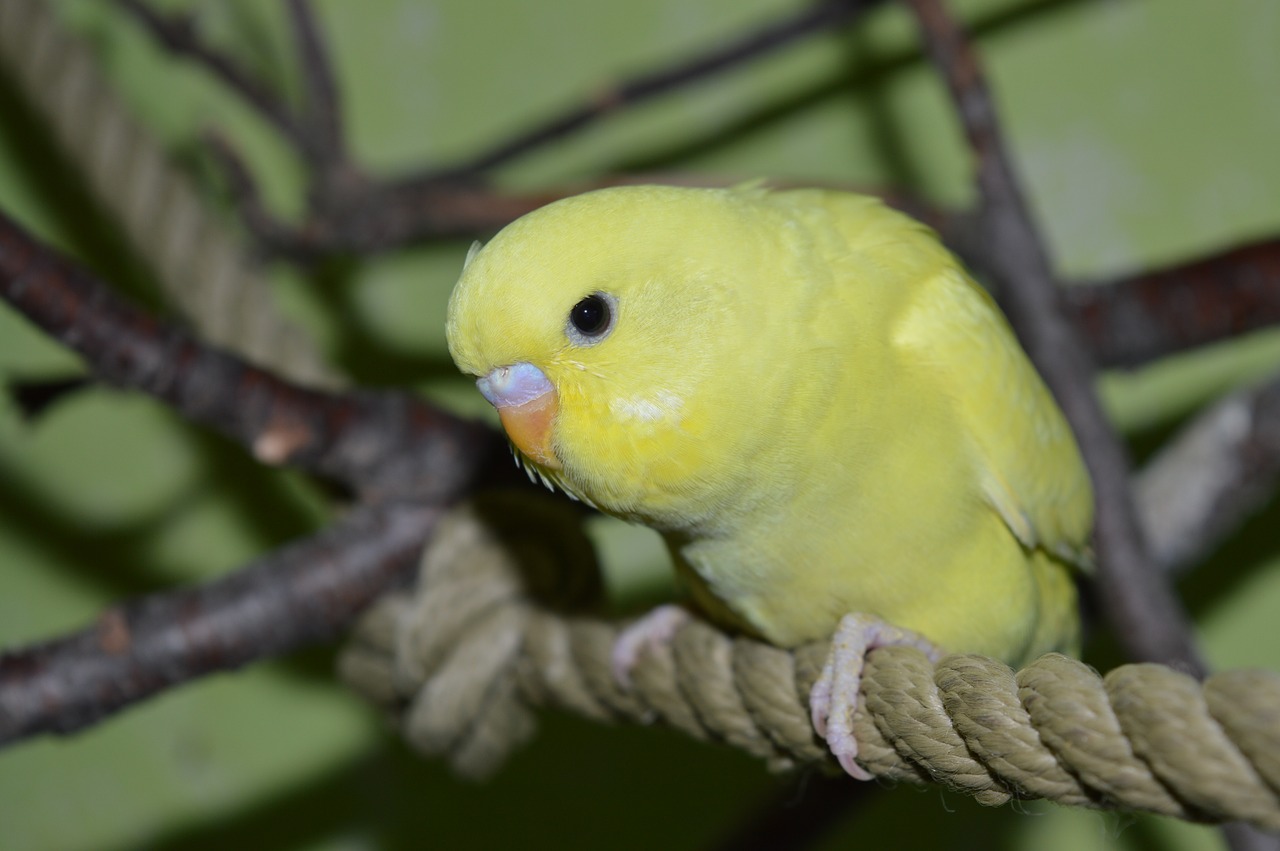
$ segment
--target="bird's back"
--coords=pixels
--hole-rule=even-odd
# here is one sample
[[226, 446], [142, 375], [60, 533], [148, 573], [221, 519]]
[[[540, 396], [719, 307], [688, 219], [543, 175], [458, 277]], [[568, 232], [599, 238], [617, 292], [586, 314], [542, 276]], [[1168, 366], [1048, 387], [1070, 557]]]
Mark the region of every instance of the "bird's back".
[[758, 460], [773, 493], [742, 518], [737, 536], [671, 540], [700, 593], [722, 599], [749, 628], [784, 646], [826, 636], [844, 613], [862, 610], [921, 632], [950, 649], [983, 652], [1014, 661], [1074, 641], [1075, 605], [1069, 563], [1084, 564], [1092, 510], [1088, 481], [1067, 425], [996, 307], [925, 227], [862, 196], [805, 190], [761, 196], [791, 221], [777, 250], [787, 259], [770, 297], [771, 310], [788, 313], [794, 332], [777, 354], [777, 367], [791, 373], [774, 453]]

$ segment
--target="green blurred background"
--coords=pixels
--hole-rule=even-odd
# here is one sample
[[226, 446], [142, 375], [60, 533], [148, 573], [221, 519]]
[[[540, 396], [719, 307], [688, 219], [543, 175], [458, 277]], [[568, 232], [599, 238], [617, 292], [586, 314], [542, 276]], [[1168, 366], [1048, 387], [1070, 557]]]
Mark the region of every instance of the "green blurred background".
[[[707, 848], [778, 791], [804, 795], [803, 777], [771, 778], [756, 761], [661, 730], [603, 727], [560, 715], [544, 716], [540, 736], [491, 782], [472, 785], [407, 752], [361, 701], [334, 684], [332, 647], [180, 688], [70, 739], [29, 741], [0, 751], [0, 849], [390, 849], [426, 847]], [[1107, 276], [1187, 258], [1280, 230], [1280, 5], [1270, 0], [971, 0], [951, 4], [976, 28], [1017, 162], [1060, 271], [1072, 277]], [[0, 647], [39, 639], [86, 624], [107, 602], [220, 574], [326, 522], [326, 500], [303, 477], [261, 469], [232, 444], [187, 426], [149, 398], [90, 388], [29, 422], [0, 394]], [[316, 4], [337, 62], [352, 144], [361, 163], [384, 175], [457, 160], [626, 74], [676, 59], [795, 7], [784, 0], [660, 0], [631, 4], [446, 0], [329, 1]], [[910, 19], [890, 7], [856, 32], [819, 37], [745, 70], [619, 117], [501, 172], [502, 184], [523, 189], [634, 168], [905, 186], [950, 205], [971, 201], [967, 155], [939, 83], [919, 57]], [[476, 414], [480, 397], [452, 375], [443, 341], [442, 309], [467, 245], [448, 243], [364, 261], [272, 270], [279, 297], [333, 358], [365, 383], [409, 386]], [[1216, 832], [1160, 820], [1069, 811], [1044, 805], [989, 810], [939, 790], [888, 789], [820, 846], [833, 849], [892, 842], [896, 847], [1069, 849], [1218, 847]], [[201, 173], [198, 132], [217, 125], [245, 150], [277, 211], [300, 211], [301, 172], [286, 150], [247, 109], [192, 66], [171, 61], [101, 0], [65, 0], [56, 6], [99, 53], [112, 82], [172, 150]], [[143, 301], [157, 302], [150, 278], [88, 196], [7, 79], [0, 76], [0, 206]], [[1273, 507], [1183, 584], [1214, 665], [1280, 667], [1280, 535]], [[1280, 365], [1280, 337], [1269, 332], [1102, 381], [1109, 407], [1143, 454], [1205, 401]], [[293, 93], [297, 85], [281, 4], [244, 1], [156, 4], [198, 10], [204, 33], [262, 76]], [[77, 375], [80, 365], [6, 308], [0, 308], [0, 381]], [[624, 594], [661, 567], [662, 556], [648, 534], [600, 524], [612, 581]]]

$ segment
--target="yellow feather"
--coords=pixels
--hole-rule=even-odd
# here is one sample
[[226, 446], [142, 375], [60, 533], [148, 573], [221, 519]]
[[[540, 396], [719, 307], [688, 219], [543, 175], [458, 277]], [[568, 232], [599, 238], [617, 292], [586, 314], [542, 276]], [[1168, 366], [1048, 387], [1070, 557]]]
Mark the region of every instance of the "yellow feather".
[[[921, 633], [950, 650], [987, 653], [1015, 664], [1047, 650], [1071, 648], [1078, 630], [1071, 566], [1086, 566], [1093, 507], [1089, 483], [1068, 426], [994, 305], [927, 228], [868, 197], [816, 190], [767, 191], [754, 186], [723, 190], [639, 186], [608, 189], [560, 201], [514, 222], [470, 258], [450, 302], [447, 332], [451, 351], [461, 370], [476, 376], [521, 361], [542, 370], [559, 395], [551, 442], [563, 468], [539, 472], [602, 510], [661, 531], [695, 598], [712, 616], [786, 647], [829, 635], [846, 612], [866, 612]], [[567, 332], [569, 311], [581, 299], [599, 291], [614, 296], [618, 310], [608, 335], [592, 346], [578, 345]]]

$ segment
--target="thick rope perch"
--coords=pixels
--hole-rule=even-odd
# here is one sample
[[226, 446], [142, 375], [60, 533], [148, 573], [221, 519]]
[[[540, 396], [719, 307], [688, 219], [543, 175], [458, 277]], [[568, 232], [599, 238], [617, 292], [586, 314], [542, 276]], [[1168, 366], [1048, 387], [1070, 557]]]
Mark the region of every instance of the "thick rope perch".
[[[827, 652], [823, 642], [788, 652], [753, 640], [729, 637], [697, 621], [681, 630], [671, 649], [644, 656], [633, 673], [634, 691], [622, 692], [612, 678], [608, 656], [620, 626], [595, 619], [556, 615], [526, 591], [528, 565], [514, 562], [508, 532], [494, 533], [468, 507], [445, 520], [424, 559], [417, 589], [388, 595], [365, 616], [341, 662], [343, 677], [387, 711], [412, 744], [426, 753], [446, 756], [460, 773], [479, 777], [495, 770], [509, 751], [533, 733], [533, 707], [558, 707], [604, 721], [665, 722], [699, 739], [720, 741], [765, 759], [774, 770], [832, 760], [809, 723], [807, 696]], [[994, 806], [1015, 798], [1043, 798], [1071, 806], [1147, 811], [1194, 821], [1245, 821], [1280, 832], [1280, 673], [1236, 670], [1216, 675], [1203, 684], [1158, 664], [1125, 665], [1100, 678], [1088, 665], [1054, 653], [1017, 672], [984, 656], [954, 655], [934, 666], [914, 648], [889, 647], [870, 653], [863, 682], [864, 708], [855, 719], [862, 764], [878, 777], [938, 783]], [[577, 578], [591, 573], [589, 549], [569, 519], [560, 525], [562, 553], [534, 555], [545, 578], [548, 566], [571, 550]]]
[[50, 127], [65, 153], [81, 168], [97, 200], [121, 226], [138, 252], [154, 271], [169, 299], [205, 338], [304, 384], [331, 385], [339, 382], [333, 370], [322, 362], [312, 343], [277, 310], [265, 280], [240, 241], [208, 209], [191, 180], [173, 168], [156, 140], [138, 124], [104, 79], [87, 45], [67, 32], [47, 0], [5, 0], [0, 3], [0, 71], [6, 69]]

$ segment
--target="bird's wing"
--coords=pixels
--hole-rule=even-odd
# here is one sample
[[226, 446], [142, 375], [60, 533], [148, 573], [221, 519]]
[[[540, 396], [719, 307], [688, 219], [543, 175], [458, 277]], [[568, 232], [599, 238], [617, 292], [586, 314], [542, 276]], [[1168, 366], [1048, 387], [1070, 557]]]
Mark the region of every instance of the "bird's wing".
[[925, 281], [896, 331], [897, 340], [930, 361], [929, 366], [938, 379], [937, 391], [951, 396], [963, 430], [971, 437], [979, 468], [982, 494], [1021, 542], [1029, 548], [1041, 548], [1087, 571], [1093, 566], [1088, 541], [1094, 515], [1091, 487], [1070, 429], [1049, 392], [1016, 341], [1015, 336], [989, 295], [960, 269], [949, 264]]

